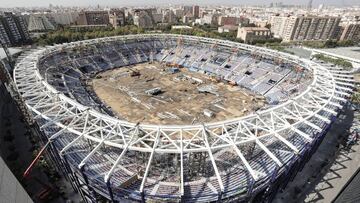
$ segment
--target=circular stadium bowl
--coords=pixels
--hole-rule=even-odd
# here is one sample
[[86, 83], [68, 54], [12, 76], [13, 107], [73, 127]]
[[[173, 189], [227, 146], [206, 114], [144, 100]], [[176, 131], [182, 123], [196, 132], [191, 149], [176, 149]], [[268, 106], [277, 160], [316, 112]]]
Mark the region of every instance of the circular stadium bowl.
[[[101, 38], [52, 46], [31, 51], [17, 64], [14, 73], [15, 85], [41, 131], [41, 138], [50, 144], [49, 153], [60, 171], [73, 182], [84, 198], [93, 201], [104, 199], [119, 201], [126, 199], [134, 201], [209, 202], [221, 200], [232, 201], [265, 200], [270, 198], [278, 188], [285, 185], [304, 164], [322, 139], [352, 91], [352, 76], [340, 68], [324, 66], [296, 56], [264, 48], [223, 40], [189, 36], [162, 34], [142, 34]], [[180, 49], [187, 53], [197, 49], [197, 54], [185, 60], [182, 54], [173, 55], [171, 60], [186, 61], [180, 64], [186, 68], [221, 77], [224, 82], [232, 82], [276, 102], [242, 117], [236, 117], [229, 120], [189, 125], [168, 125], [133, 123], [113, 116], [111, 109], [106, 107], [86, 86], [82, 78], [100, 72], [139, 63], [154, 61], [165, 62], [170, 49]], [[223, 74], [224, 67], [219, 64], [212, 70], [205, 70], [211, 62], [198, 60], [201, 54], [209, 58], [222, 55], [226, 61], [231, 57], [234, 69]], [[258, 78], [264, 78], [266, 74], [277, 75], [280, 79], [271, 85]], [[258, 76], [251, 77], [244, 75], [244, 71], [251, 68], [261, 70]], [[267, 84], [265, 91], [256, 90], [257, 86]], [[251, 81], [243, 84], [240, 78], [245, 77]], [[244, 58], [247, 58], [249, 66], [245, 66]], [[306, 77], [299, 77], [304, 72], [308, 73]]]

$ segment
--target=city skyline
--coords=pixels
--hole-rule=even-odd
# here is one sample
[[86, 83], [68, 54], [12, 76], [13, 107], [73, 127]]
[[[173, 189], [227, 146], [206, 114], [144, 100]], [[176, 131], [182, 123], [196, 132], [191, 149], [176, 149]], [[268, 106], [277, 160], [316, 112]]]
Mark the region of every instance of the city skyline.
[[[0, 7], [46, 7], [50, 5], [69, 6], [94, 6], [98, 5], [103, 6], [150, 6], [167, 5], [171, 4], [175, 5], [186, 4], [193, 5], [191, 4], [208, 5], [268, 5], [271, 3], [275, 3], [282, 2], [283, 4], [298, 5], [307, 5], [309, 1], [295, 0], [269, 1], [265, 0], [256, 0], [258, 1], [244, 0], [239, 1], [233, 0], [224, 0], [220, 3], [214, 0], [196, 1], [196, 2], [189, 0], [174, 1], [170, 0], [163, 0], [153, 1], [139, 0], [131, 2], [122, 0], [119, 1], [115, 0], [91, 1], [87, 0], [77, 0], [79, 1], [64, 0], [60, 2], [58, 1], [52, 1], [30, 0], [26, 1], [20, 0], [6, 1], [8, 0], [0, 0]], [[313, 6], [317, 6], [321, 4], [328, 5], [347, 6], [356, 5], [360, 5], [360, 1], [356, 0], [313, 0]]]

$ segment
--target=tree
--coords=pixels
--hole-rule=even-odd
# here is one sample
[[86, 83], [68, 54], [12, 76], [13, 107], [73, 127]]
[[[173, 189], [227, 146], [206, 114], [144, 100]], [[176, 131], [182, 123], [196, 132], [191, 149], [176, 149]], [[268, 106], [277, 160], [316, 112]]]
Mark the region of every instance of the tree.
[[325, 56], [322, 54], [315, 54], [313, 57], [326, 62], [331, 63], [336, 65], [341, 66], [346, 69], [350, 69], [353, 68], [352, 63], [346, 60], [339, 58], [333, 58]]
[[334, 40], [327, 40], [324, 45], [324, 47], [329, 48], [333, 48], [337, 47], [337, 42]]

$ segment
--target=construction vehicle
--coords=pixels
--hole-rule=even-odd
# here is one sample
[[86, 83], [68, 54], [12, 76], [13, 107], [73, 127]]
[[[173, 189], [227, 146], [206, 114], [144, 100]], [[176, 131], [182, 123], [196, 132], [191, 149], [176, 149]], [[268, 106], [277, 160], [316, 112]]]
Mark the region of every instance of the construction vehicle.
[[141, 72], [135, 69], [130, 68], [132, 67], [127, 68], [130, 70], [130, 76], [133, 77], [134, 77], [142, 75], [139, 73]]
[[237, 83], [234, 81], [229, 81], [229, 84], [232, 86], [237, 86]]
[[209, 77], [210, 81], [218, 83], [219, 82], [221, 82], [221, 77], [217, 76], [211, 76]]
[[182, 65], [175, 63], [167, 62], [165, 65], [167, 66], [165, 67], [169, 67], [174, 68], [172, 67], [179, 68], [183, 68], [183, 65]]
[[130, 75], [132, 77], [140, 76], [141, 75], [139, 71], [135, 70], [131, 70]]

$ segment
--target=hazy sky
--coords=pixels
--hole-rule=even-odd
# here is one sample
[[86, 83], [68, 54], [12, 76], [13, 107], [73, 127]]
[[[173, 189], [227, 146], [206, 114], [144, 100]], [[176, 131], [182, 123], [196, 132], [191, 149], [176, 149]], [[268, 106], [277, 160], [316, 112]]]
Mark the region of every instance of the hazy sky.
[[[54, 5], [73, 6], [86, 6], [90, 5], [94, 6], [99, 4], [103, 6], [127, 6], [156, 5], [179, 4], [199, 4], [201, 5], [206, 4], [227, 5], [231, 5], [238, 4], [236, 5], [246, 4], [250, 5], [261, 4], [269, 5], [270, 2], [282, 2], [285, 4], [292, 4], [303, 5], [307, 4], [308, 0], [197, 0], [199, 1], [191, 0], [0, 0], [0, 7], [17, 7], [40, 6], [48, 6], [50, 3]], [[313, 0], [313, 5], [316, 6], [319, 4], [332, 5], [360, 5], [360, 0]]]

